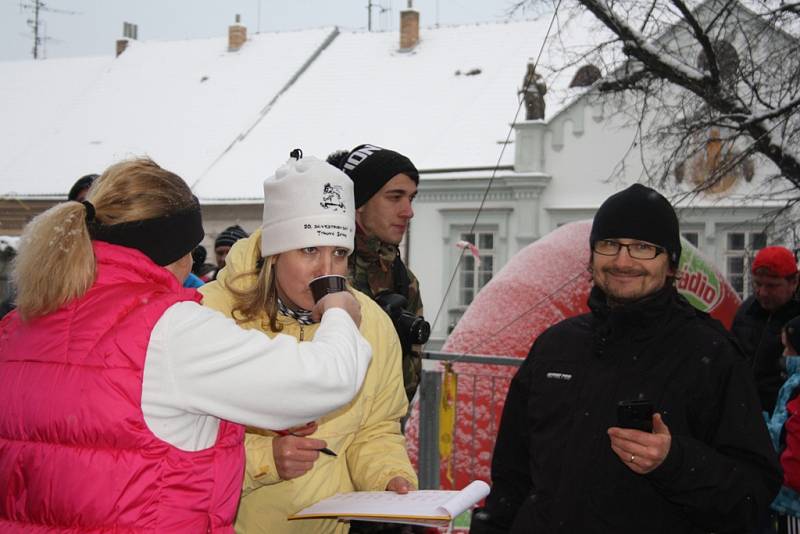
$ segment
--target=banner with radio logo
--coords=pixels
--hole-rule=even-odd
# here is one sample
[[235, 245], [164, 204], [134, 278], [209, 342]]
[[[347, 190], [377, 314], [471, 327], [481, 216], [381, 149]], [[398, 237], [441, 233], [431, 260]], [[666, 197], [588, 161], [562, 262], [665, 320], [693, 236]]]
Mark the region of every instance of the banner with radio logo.
[[740, 302], [738, 295], [729, 283], [716, 269], [693, 245], [682, 238], [682, 253], [679, 264], [678, 280], [676, 286], [679, 292], [695, 307], [714, 316], [729, 328]]

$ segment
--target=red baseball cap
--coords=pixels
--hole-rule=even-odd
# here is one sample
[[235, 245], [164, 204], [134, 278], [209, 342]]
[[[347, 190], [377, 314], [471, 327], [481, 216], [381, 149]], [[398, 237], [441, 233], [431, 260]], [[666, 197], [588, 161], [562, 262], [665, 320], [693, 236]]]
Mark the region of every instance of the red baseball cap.
[[798, 272], [796, 260], [794, 255], [789, 249], [779, 246], [768, 246], [758, 251], [752, 264], [752, 272], [755, 274], [758, 269], [765, 269], [775, 276], [786, 277], [790, 276]]

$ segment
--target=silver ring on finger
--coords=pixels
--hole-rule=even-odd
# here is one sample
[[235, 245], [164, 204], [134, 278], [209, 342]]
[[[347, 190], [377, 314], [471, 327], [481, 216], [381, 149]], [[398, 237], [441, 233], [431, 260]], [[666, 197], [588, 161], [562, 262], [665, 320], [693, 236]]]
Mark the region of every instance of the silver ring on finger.
[[636, 458], [635, 455], [631, 455], [630, 459], [630, 463], [634, 463]]

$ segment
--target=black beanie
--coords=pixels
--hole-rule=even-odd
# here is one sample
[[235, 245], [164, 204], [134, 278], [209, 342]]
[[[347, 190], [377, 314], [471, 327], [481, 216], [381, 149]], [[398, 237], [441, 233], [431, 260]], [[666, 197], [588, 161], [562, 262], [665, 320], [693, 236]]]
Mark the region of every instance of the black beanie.
[[602, 203], [594, 218], [590, 235], [590, 250], [598, 240], [613, 238], [623, 238], [641, 240], [661, 246], [667, 251], [670, 265], [677, 268], [681, 252], [679, 225], [675, 211], [667, 199], [655, 190], [637, 183], [611, 196]]
[[787, 339], [790, 344], [795, 351], [800, 351], [800, 316], [797, 316], [785, 324], [784, 329]]
[[355, 207], [360, 208], [390, 180], [399, 173], [407, 174], [417, 185], [419, 181], [419, 174], [417, 169], [407, 157], [394, 151], [367, 144], [361, 144], [350, 152], [343, 164], [342, 169], [354, 182]]
[[198, 265], [205, 263], [207, 257], [207, 253], [206, 249], [202, 245], [198, 245], [192, 250], [192, 254], [193, 264]]
[[240, 239], [249, 237], [249, 234], [242, 228], [238, 224], [227, 228], [220, 233], [216, 239], [214, 245], [215, 248], [222, 246], [231, 246]]

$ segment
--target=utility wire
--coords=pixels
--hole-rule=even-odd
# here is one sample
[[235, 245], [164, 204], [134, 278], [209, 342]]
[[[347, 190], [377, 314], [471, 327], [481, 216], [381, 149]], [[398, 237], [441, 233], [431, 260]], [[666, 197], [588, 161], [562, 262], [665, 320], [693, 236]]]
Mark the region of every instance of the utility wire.
[[[510, 138], [513, 132], [513, 126], [516, 122], [524, 101], [524, 96], [520, 100], [499, 155], [484, 193], [477, 212], [470, 228], [469, 233], [473, 235], [480, 216], [502, 160], [505, 151], [510, 141]], [[458, 257], [457, 262], [445, 291], [431, 327], [431, 331], [435, 328], [446, 303], [464, 256], [465, 250], [463, 247]], [[559, 8], [562, 0], [558, 0], [546, 33], [534, 64], [534, 72], [538, 65], [557, 16]], [[524, 95], [531, 83], [533, 83], [534, 78], [532, 75], [526, 82], [521, 93]]]

